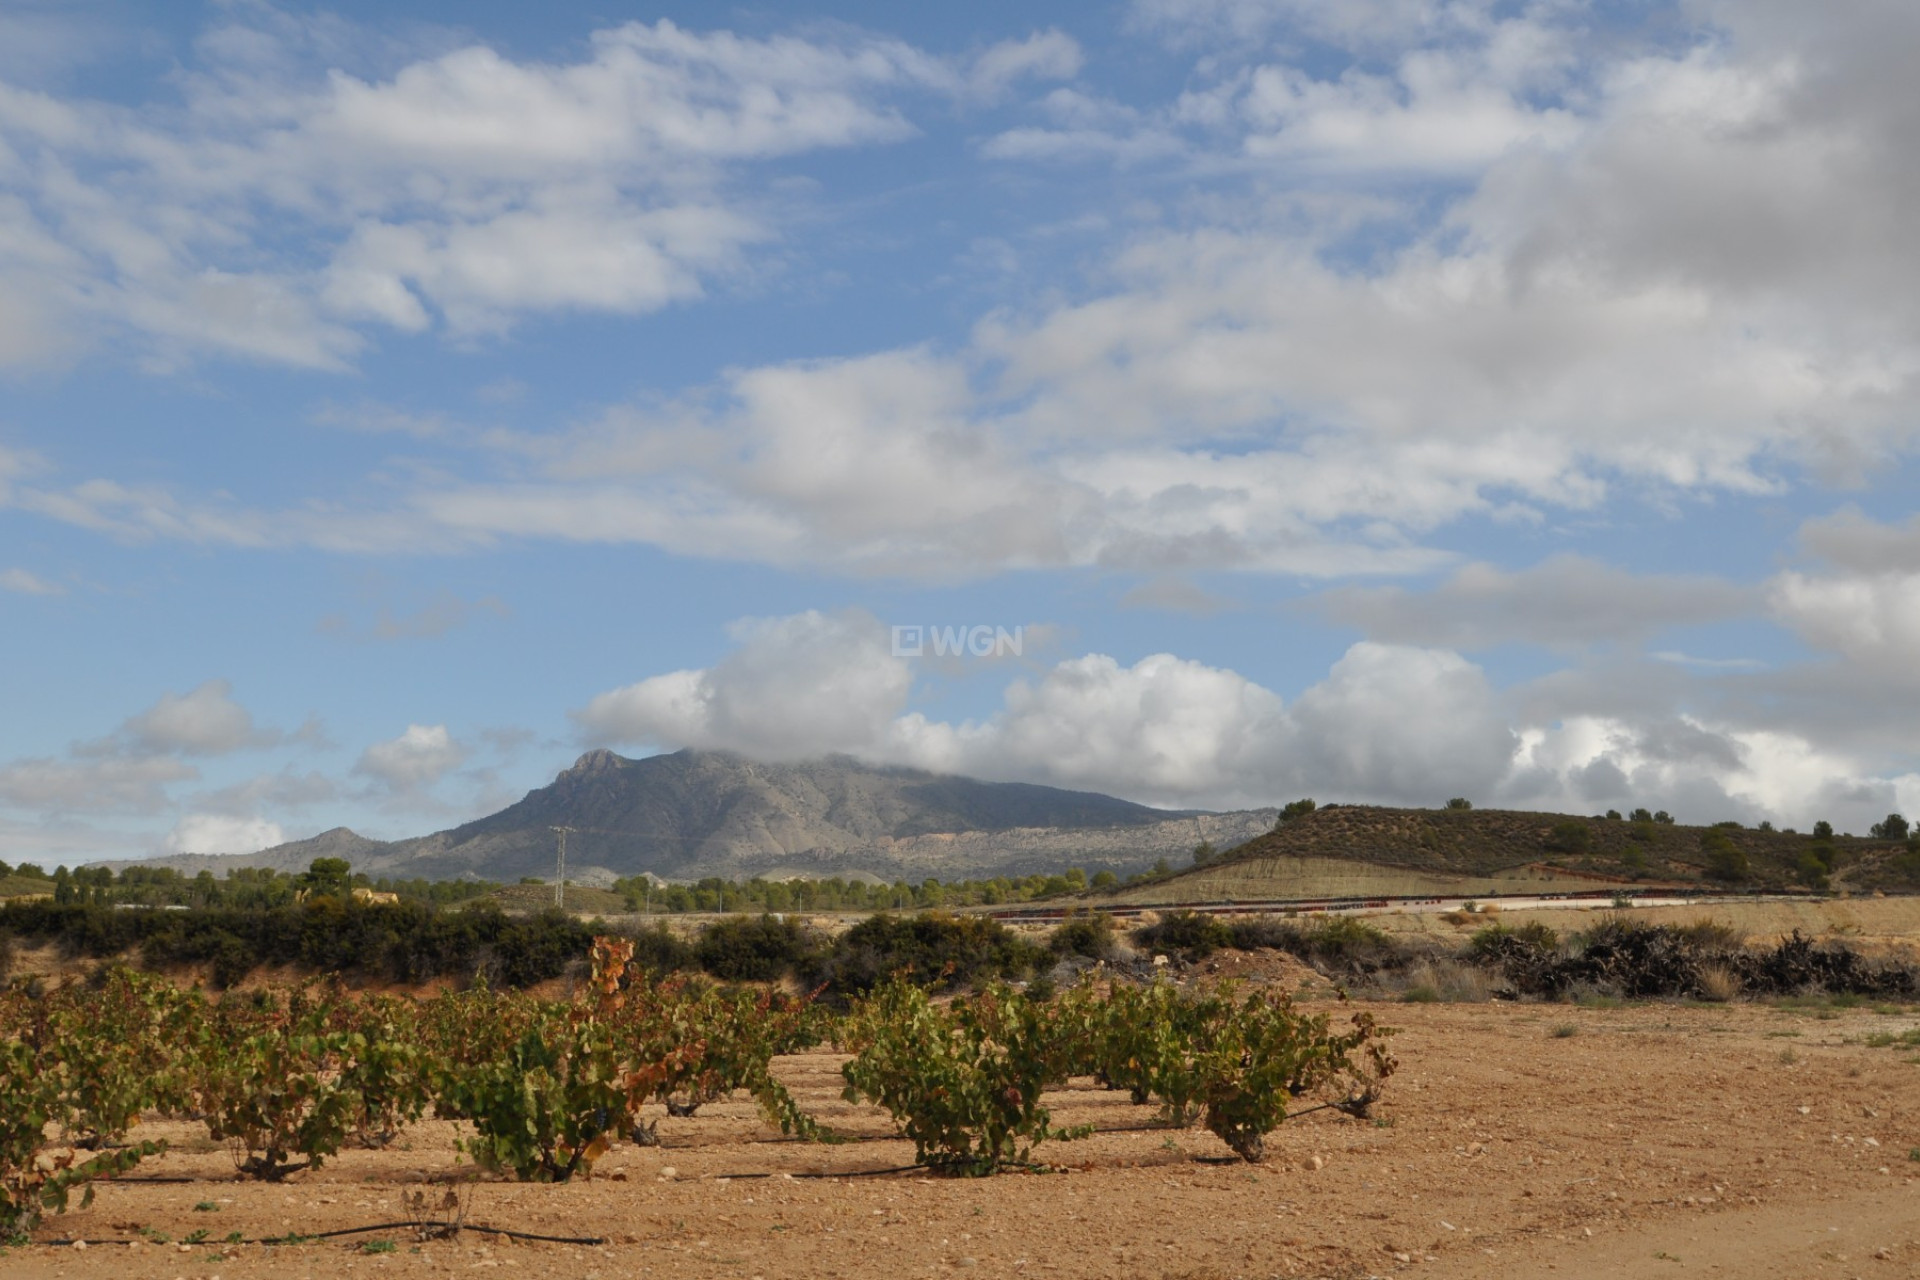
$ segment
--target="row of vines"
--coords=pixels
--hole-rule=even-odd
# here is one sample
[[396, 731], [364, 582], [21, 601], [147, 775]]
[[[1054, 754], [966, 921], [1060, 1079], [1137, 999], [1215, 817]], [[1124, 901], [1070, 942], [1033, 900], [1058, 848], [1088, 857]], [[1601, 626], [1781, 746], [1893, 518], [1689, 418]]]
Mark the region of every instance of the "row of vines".
[[229, 1148], [240, 1175], [269, 1180], [319, 1165], [348, 1145], [381, 1147], [423, 1115], [458, 1121], [462, 1153], [484, 1171], [539, 1182], [583, 1176], [617, 1140], [648, 1140], [641, 1108], [660, 1103], [679, 1116], [744, 1089], [783, 1132], [828, 1143], [837, 1137], [800, 1108], [772, 1071], [775, 1057], [830, 1044], [851, 1055], [844, 1067], [846, 1101], [878, 1103], [914, 1143], [919, 1163], [949, 1173], [980, 1174], [1029, 1161], [1037, 1142], [1082, 1136], [1053, 1126], [1042, 1092], [1081, 1076], [1127, 1092], [1175, 1126], [1202, 1123], [1248, 1160], [1262, 1159], [1262, 1137], [1303, 1106], [1332, 1106], [1363, 1115], [1395, 1064], [1368, 1014], [1339, 1029], [1273, 991], [1184, 993], [1164, 984], [1103, 990], [1087, 984], [1045, 1001], [998, 983], [944, 1003], [902, 978], [883, 983], [843, 1012], [778, 991], [651, 976], [634, 961], [631, 940], [601, 937], [593, 944], [591, 977], [569, 1001], [479, 987], [422, 999], [349, 993], [323, 984], [213, 998], [122, 967], [52, 993], [0, 990], [0, 1238], [18, 1238], [71, 1195], [165, 1150], [139, 1133], [142, 1116], [197, 1120]]

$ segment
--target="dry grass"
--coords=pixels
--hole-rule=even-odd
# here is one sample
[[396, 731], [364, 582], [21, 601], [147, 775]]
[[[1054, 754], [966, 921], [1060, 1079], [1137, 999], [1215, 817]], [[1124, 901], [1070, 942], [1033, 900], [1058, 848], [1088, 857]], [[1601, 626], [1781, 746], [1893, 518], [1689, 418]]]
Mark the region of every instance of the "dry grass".
[[1488, 973], [1481, 968], [1447, 959], [1436, 959], [1417, 963], [1408, 967], [1397, 979], [1398, 993], [1403, 1000], [1416, 1003], [1483, 1003], [1491, 997], [1491, 982]]
[[1703, 966], [1700, 972], [1700, 987], [1702, 997], [1707, 1000], [1724, 1003], [1738, 998], [1742, 993], [1742, 987], [1738, 979], [1730, 969], [1723, 965], [1710, 964]]

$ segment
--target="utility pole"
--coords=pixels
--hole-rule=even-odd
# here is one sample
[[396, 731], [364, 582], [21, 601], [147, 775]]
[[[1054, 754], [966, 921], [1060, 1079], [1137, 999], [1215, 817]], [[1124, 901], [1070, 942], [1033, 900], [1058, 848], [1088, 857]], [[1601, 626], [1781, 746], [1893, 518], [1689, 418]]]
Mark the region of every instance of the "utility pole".
[[561, 825], [549, 827], [558, 835], [558, 851], [555, 890], [555, 906], [564, 908], [564, 899], [566, 843], [568, 833], [576, 830], [568, 826]]

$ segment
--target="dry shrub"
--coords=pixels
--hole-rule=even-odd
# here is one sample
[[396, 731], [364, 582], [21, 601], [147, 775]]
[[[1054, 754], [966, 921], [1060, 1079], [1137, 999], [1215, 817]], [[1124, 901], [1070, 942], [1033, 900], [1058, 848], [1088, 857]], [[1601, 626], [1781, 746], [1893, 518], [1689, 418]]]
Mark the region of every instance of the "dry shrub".
[[1396, 985], [1403, 999], [1414, 1002], [1480, 1003], [1490, 999], [1491, 987], [1488, 974], [1481, 968], [1447, 959], [1419, 961], [1408, 967], [1399, 977]]
[[1704, 964], [1698, 970], [1698, 985], [1702, 999], [1717, 1002], [1727, 1002], [1738, 998], [1742, 992], [1742, 986], [1736, 974], [1727, 966], [1720, 964]]

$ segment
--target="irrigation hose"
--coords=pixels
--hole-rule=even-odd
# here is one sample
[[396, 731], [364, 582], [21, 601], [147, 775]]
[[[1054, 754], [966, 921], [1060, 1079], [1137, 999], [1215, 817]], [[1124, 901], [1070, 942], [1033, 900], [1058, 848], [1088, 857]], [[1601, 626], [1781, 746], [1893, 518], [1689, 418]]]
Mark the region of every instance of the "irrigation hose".
[[[512, 1230], [479, 1223], [469, 1223], [443, 1227], [411, 1221], [399, 1221], [310, 1233], [291, 1232], [284, 1236], [234, 1240], [170, 1241], [166, 1243], [213, 1247], [228, 1245], [288, 1245], [391, 1230], [407, 1230], [424, 1233], [428, 1238], [452, 1236], [466, 1231], [536, 1242], [594, 1246], [607, 1244], [607, 1238], [598, 1236], [556, 1236]], [[82, 1245], [89, 1247], [123, 1245], [144, 1242], [138, 1238], [128, 1239], [63, 1239], [40, 1242], [52, 1247]]]

